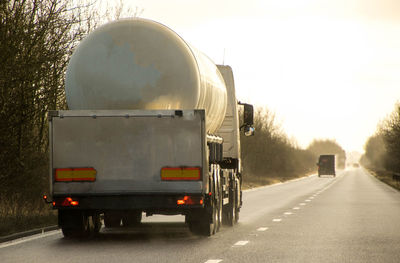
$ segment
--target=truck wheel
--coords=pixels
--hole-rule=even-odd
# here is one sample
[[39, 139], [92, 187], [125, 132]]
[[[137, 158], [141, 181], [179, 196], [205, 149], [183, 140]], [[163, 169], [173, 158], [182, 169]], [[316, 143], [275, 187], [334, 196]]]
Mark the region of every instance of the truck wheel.
[[90, 232], [90, 228], [89, 217], [82, 212], [80, 211], [59, 211], [59, 224], [61, 226], [63, 234], [65, 238], [84, 238], [89, 236], [91, 231]]
[[231, 193], [230, 191], [229, 203], [226, 207], [224, 212], [223, 223], [229, 226], [233, 226], [237, 221], [236, 216], [238, 213], [237, 209], [236, 208], [236, 191], [232, 191]]
[[205, 212], [202, 217], [202, 220], [200, 220], [198, 225], [200, 229], [199, 230], [199, 234], [205, 236], [210, 236], [215, 234], [217, 230], [217, 217], [218, 217], [217, 213], [217, 209], [215, 205], [216, 204], [212, 205], [211, 211], [205, 211]]
[[200, 212], [190, 216], [190, 219], [188, 220], [189, 226], [190, 231], [195, 234], [198, 235], [206, 236], [210, 236], [216, 233], [217, 229], [217, 209], [215, 205], [213, 205], [211, 209], [212, 211], [206, 208], [201, 210]]
[[99, 213], [96, 213], [92, 215], [93, 225], [94, 225], [93, 232], [94, 234], [98, 234], [100, 230], [102, 225], [100, 215]]
[[213, 234], [208, 234], [208, 231], [206, 231], [206, 235], [209, 236], [210, 236], [217, 233], [218, 229], [218, 210], [218, 202], [216, 202], [213, 204], [212, 211], [212, 218], [210, 224], [209, 222], [209, 227], [208, 227], [212, 233]]
[[120, 217], [119, 213], [109, 212], [105, 212], [104, 215], [104, 221], [105, 227], [110, 228], [115, 227], [119, 227], [121, 222], [121, 215]]
[[235, 204], [234, 212], [235, 216], [234, 217], [234, 223], [238, 223], [239, 219], [240, 207], [240, 196], [239, 198], [240, 189], [237, 187], [235, 194], [235, 201], [234, 206]]
[[239, 219], [239, 212], [240, 212], [238, 208], [237, 207], [236, 205], [235, 207], [235, 211], [234, 214], [235, 212], [234, 221], [235, 224], [238, 223]]
[[217, 202], [218, 206], [217, 207], [217, 222], [216, 231], [217, 233], [220, 229], [222, 225], [223, 217], [223, 201], [222, 192], [220, 188], [219, 194], [219, 198]]
[[129, 227], [139, 225], [141, 221], [142, 217], [142, 211], [126, 211], [122, 217], [122, 222], [124, 227]]

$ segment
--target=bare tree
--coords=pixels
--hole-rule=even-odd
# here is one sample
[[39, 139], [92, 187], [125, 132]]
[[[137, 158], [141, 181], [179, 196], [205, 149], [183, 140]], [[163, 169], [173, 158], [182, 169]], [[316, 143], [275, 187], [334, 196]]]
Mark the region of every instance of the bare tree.
[[21, 206], [31, 205], [33, 200], [40, 200], [40, 194], [46, 189], [48, 180], [47, 159], [48, 154], [47, 123], [47, 110], [66, 108], [64, 89], [64, 77], [67, 64], [73, 49], [81, 38], [92, 28], [93, 18], [88, 15], [87, 10], [84, 6], [71, 6], [68, 1], [52, 0], [14, 0], [6, 1], [0, 0], [0, 149], [0, 207], [6, 202], [13, 203], [13, 208], [0, 211], [22, 211]]
[[386, 150], [385, 161], [385, 165], [386, 169], [396, 172], [400, 172], [400, 158], [399, 160], [400, 152], [400, 103], [397, 103], [394, 110], [386, 120], [384, 120], [380, 126], [379, 132], [382, 134]]

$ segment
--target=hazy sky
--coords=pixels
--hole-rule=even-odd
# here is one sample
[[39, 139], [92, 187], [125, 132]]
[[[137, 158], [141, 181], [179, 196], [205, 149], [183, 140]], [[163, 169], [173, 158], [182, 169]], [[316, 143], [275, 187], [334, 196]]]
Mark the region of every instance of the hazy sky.
[[362, 151], [366, 139], [375, 132], [377, 123], [393, 110], [395, 102], [400, 99], [400, 0], [248, 0], [244, 1], [232, 0], [126, 0], [125, 5], [144, 9], [141, 17], [153, 19], [172, 28], [188, 42], [210, 57], [216, 63], [222, 64], [225, 50], [225, 63], [233, 67], [239, 100], [250, 102], [258, 106], [265, 106], [276, 113], [278, 119], [286, 133], [297, 140], [300, 146], [305, 147], [315, 138], [334, 138], [347, 151], [355, 150]]

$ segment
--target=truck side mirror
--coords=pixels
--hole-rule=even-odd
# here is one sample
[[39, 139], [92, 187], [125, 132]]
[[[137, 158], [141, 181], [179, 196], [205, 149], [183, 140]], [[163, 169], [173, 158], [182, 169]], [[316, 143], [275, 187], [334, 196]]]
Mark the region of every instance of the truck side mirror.
[[244, 125], [247, 126], [252, 126], [254, 121], [253, 119], [254, 114], [253, 105], [248, 104], [244, 104]]
[[255, 132], [255, 129], [253, 127], [249, 126], [245, 126], [244, 131], [245, 136], [250, 137], [248, 136], [253, 136]]
[[240, 127], [240, 129], [241, 131], [244, 127], [244, 132], [245, 136], [253, 136], [255, 131], [254, 127], [252, 127], [254, 123], [254, 112], [253, 105], [245, 103], [238, 102], [238, 104], [244, 106], [243, 119], [243, 123]]

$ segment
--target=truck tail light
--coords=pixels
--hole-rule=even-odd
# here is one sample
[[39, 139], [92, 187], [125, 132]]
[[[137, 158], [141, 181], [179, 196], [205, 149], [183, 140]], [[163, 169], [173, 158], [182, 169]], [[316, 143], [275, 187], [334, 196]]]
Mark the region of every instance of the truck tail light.
[[96, 176], [97, 172], [94, 168], [57, 168], [59, 169], [55, 169], [55, 181], [58, 182], [66, 182], [87, 181], [92, 182], [96, 180]]
[[203, 203], [203, 198], [198, 196], [197, 197], [189, 196], [184, 196], [183, 198], [177, 199], [177, 205], [202, 205]]
[[198, 167], [165, 167], [161, 169], [161, 179], [164, 180], [168, 181], [187, 180], [200, 180], [201, 176], [200, 168]]
[[79, 202], [78, 200], [74, 198], [74, 199], [70, 197], [66, 197], [66, 198], [55, 199], [57, 200], [53, 201], [53, 206], [72, 207], [79, 206]]

